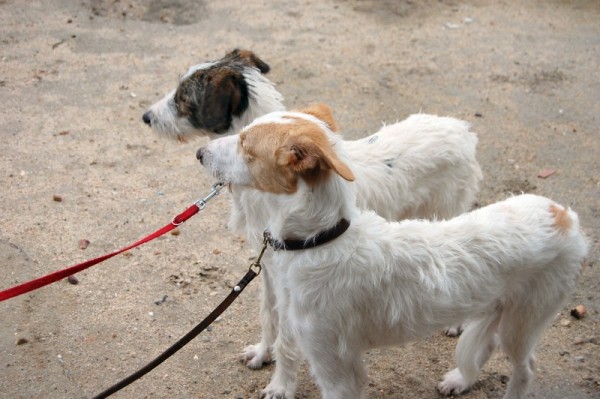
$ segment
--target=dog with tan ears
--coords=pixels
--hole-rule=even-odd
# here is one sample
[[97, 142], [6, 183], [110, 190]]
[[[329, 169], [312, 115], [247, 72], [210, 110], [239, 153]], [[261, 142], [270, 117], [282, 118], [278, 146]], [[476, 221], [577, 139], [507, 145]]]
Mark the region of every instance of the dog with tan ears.
[[[298, 364], [296, 344], [306, 359], [325, 399], [362, 398], [367, 381], [367, 374], [360, 354], [371, 348], [404, 343], [423, 337], [457, 321], [469, 321], [455, 349], [458, 368], [448, 372], [437, 388], [443, 395], [459, 394], [468, 390], [476, 380], [480, 370], [499, 343], [512, 364], [512, 374], [504, 399], [524, 399], [533, 373], [533, 350], [541, 333], [573, 291], [588, 249], [575, 212], [541, 196], [520, 195], [445, 221], [408, 220], [401, 222], [388, 222], [373, 212], [360, 210], [356, 193], [365, 190], [364, 169], [339, 135], [333, 132], [335, 124], [327, 106], [318, 106], [300, 112], [276, 112], [257, 119], [238, 135], [219, 139], [198, 150], [197, 156], [205, 168], [217, 179], [232, 186], [233, 191], [251, 192], [254, 204], [269, 210], [264, 219], [274, 251], [266, 268], [273, 273], [280, 318], [275, 354], [276, 366], [273, 378], [261, 395], [265, 398], [294, 398]], [[393, 162], [401, 162], [410, 151], [425, 152], [418, 146], [406, 148]], [[403, 165], [401, 170], [418, 169], [419, 165]], [[441, 152], [450, 151], [447, 146], [436, 149]], [[361, 161], [373, 160], [365, 153]]]
[[[385, 126], [376, 133], [359, 140], [341, 142], [354, 164], [354, 171], [357, 176], [357, 199], [359, 207], [373, 210], [388, 220], [398, 220], [408, 218], [444, 219], [458, 215], [470, 209], [474, 201], [482, 175], [476, 156], [477, 136], [471, 131], [468, 123], [457, 119], [416, 113], [403, 121]], [[237, 133], [256, 118], [271, 112], [284, 110], [283, 97], [265, 76], [270, 70], [269, 66], [250, 50], [234, 50], [219, 60], [193, 66], [181, 78], [177, 87], [156, 103], [144, 115], [142, 119], [160, 135], [184, 141], [196, 136], [220, 137]], [[278, 331], [277, 300], [270, 269], [266, 268], [261, 277], [263, 284], [260, 317], [262, 330], [261, 342], [245, 348], [241, 358], [250, 368], [257, 369], [271, 361], [271, 353]], [[267, 210], [257, 206], [254, 192], [237, 188], [232, 191], [233, 203], [230, 226], [244, 235], [255, 250], [259, 250], [267, 217]], [[330, 119], [330, 129], [337, 130], [335, 123]], [[449, 335], [456, 334], [457, 328], [451, 328]], [[330, 111], [324, 111], [324, 119]]]

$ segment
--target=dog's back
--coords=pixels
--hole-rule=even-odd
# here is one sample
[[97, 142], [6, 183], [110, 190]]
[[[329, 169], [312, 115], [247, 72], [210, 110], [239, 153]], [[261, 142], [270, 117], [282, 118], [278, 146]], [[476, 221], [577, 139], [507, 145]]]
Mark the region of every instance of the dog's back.
[[344, 148], [353, 159], [353, 169], [357, 176], [358, 205], [364, 209], [371, 209], [388, 220], [399, 220], [411, 218], [440, 219], [451, 218], [469, 210], [473, 203], [482, 177], [482, 173], [476, 158], [477, 135], [469, 130], [470, 126], [467, 122], [453, 118], [424, 114], [415, 114], [400, 122], [385, 126], [376, 133], [361, 140], [344, 142]]
[[[398, 223], [387, 222], [371, 212], [365, 212], [353, 220], [350, 229], [329, 246], [314, 250], [310, 259], [293, 260], [291, 256], [285, 260], [295, 271], [289, 273], [294, 298], [301, 298], [291, 314], [308, 316], [293, 321], [296, 328], [310, 322], [317, 334], [310, 336], [310, 329], [299, 332], [305, 353], [316, 347], [321, 349], [308, 355], [312, 363], [339, 370], [349, 365], [342, 359], [348, 353], [359, 353], [369, 348], [403, 343], [432, 333], [457, 320], [469, 321], [456, 349], [458, 368], [447, 374], [439, 389], [443, 394], [464, 393], [476, 380], [480, 370], [499, 342], [513, 364], [513, 374], [505, 398], [524, 398], [533, 372], [533, 349], [541, 333], [573, 291], [587, 253], [587, 241], [580, 230], [577, 214], [544, 197], [521, 195], [446, 221], [434, 222], [412, 220]], [[336, 386], [350, 383], [355, 376]]]
[[[323, 255], [314, 266], [321, 269], [329, 266], [331, 270], [343, 274], [332, 279], [342, 281], [347, 280], [360, 286], [360, 290], [347, 288], [348, 292], [361, 292], [366, 296], [364, 307], [387, 308], [387, 314], [381, 314], [382, 320], [372, 320], [376, 313], [363, 314], [366, 324], [388, 324], [394, 320], [402, 330], [400, 340], [414, 339], [426, 332], [433, 332], [451, 322], [484, 317], [504, 306], [517, 306], [528, 313], [553, 314], [573, 290], [587, 251], [587, 242], [580, 230], [577, 214], [544, 197], [532, 195], [520, 195], [446, 221], [431, 222], [420, 220], [411, 220], [394, 223], [387, 222], [370, 212], [365, 212], [353, 220], [349, 231], [333, 245], [318, 252]], [[323, 295], [330, 295], [329, 282], [321, 278]], [[315, 291], [312, 295], [317, 306], [319, 293]], [[343, 297], [345, 293], [339, 292], [334, 297]]]

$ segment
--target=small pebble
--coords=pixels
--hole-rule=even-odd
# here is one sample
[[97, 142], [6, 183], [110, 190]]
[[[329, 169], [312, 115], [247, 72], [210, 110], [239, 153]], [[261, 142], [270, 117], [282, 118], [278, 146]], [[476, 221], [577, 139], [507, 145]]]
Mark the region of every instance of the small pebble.
[[68, 276], [67, 280], [70, 284], [75, 285], [77, 285], [79, 282], [78, 278], [76, 276], [72, 275], [70, 276]]
[[215, 255], [217, 255], [221, 254], [221, 250], [217, 249], [215, 249], [211, 252]]
[[90, 242], [89, 240], [85, 239], [80, 239], [78, 243], [80, 249], [83, 250], [84, 250], [89, 246]]
[[29, 341], [25, 338], [19, 338], [16, 343], [17, 346], [23, 345], [28, 343]]
[[53, 195], [53, 201], [58, 202], [62, 202], [62, 197], [59, 195]]
[[163, 303], [167, 300], [168, 296], [169, 295], [165, 295], [160, 299], [158, 299], [153, 302], [157, 305], [159, 305]]
[[180, 235], [180, 230], [178, 229], [173, 229], [175, 230], [171, 231], [171, 235], [176, 236]]
[[583, 318], [585, 316], [586, 312], [587, 311], [585, 306], [583, 305], [579, 305], [572, 309], [570, 313], [574, 318], [579, 319]]
[[561, 326], [566, 327], [570, 325], [571, 323], [571, 321], [567, 319], [561, 319], [560, 324]]

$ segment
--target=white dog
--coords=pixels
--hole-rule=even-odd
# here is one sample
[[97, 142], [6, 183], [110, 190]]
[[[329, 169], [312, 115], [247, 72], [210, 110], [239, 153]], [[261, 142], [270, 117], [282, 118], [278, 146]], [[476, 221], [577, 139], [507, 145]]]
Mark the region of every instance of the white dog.
[[533, 372], [533, 349], [542, 331], [572, 292], [587, 252], [587, 243], [580, 232], [577, 214], [546, 198], [532, 195], [521, 195], [446, 221], [421, 221], [387, 222], [373, 212], [358, 210], [352, 180], [360, 181], [360, 167], [354, 165], [342, 139], [331, 131], [331, 116], [323, 106], [300, 113], [276, 112], [257, 119], [237, 136], [218, 139], [198, 151], [198, 158], [214, 177], [235, 187], [253, 191], [255, 200], [268, 208], [267, 224], [271, 245], [278, 249], [265, 269], [276, 271], [276, 287], [280, 310], [280, 337], [289, 341], [275, 347], [276, 372], [263, 397], [293, 399], [298, 363], [293, 353], [295, 338], [309, 363], [324, 398], [361, 398], [368, 378], [360, 354], [369, 348], [406, 342], [424, 336], [458, 320], [470, 320], [456, 347], [458, 367], [448, 373], [438, 387], [442, 394], [462, 393], [469, 389], [496, 345], [496, 337], [512, 363], [513, 372], [504, 398], [524, 398]]
[[[449, 218], [470, 210], [482, 176], [476, 157], [477, 136], [469, 130], [468, 122], [418, 113], [401, 122], [383, 127], [379, 132], [360, 140], [342, 142], [353, 163], [357, 179], [358, 203], [361, 208], [370, 209], [389, 220], [398, 220], [406, 218]], [[236, 133], [257, 117], [272, 111], [283, 111], [282, 97], [263, 73], [269, 72], [269, 66], [249, 50], [235, 50], [220, 60], [194, 66], [182, 77], [177, 88], [151, 107], [143, 116], [144, 121], [162, 135], [183, 140], [193, 136], [207, 135], [212, 138]], [[267, 268], [262, 274], [263, 288], [260, 314], [262, 331], [261, 343], [247, 347], [242, 356], [249, 368], [257, 369], [271, 360], [271, 350], [277, 336], [278, 322], [276, 293], [273, 288], [274, 270]], [[264, 228], [269, 217], [270, 210], [260, 204], [253, 190], [233, 187], [233, 205], [230, 226], [245, 235], [254, 249], [259, 249]], [[332, 118], [328, 118], [332, 131], [337, 129]], [[448, 334], [455, 335], [457, 328], [450, 328]]]

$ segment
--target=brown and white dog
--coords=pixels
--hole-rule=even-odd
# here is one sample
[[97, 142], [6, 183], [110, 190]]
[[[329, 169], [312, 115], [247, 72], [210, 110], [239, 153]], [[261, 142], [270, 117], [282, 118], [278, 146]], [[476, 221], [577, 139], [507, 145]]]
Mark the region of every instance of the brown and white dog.
[[213, 138], [220, 135], [235, 134], [256, 118], [270, 112], [284, 109], [282, 96], [264, 75], [269, 72], [270, 67], [251, 51], [237, 49], [225, 55], [222, 59], [193, 66], [182, 76], [176, 89], [170, 92], [143, 114], [143, 121], [162, 135], [184, 141], [189, 137], [207, 135]]
[[[482, 175], [476, 156], [477, 136], [469, 130], [469, 123], [455, 119], [424, 114], [416, 114], [401, 122], [385, 126], [375, 134], [359, 140], [341, 142], [354, 164], [358, 205], [364, 209], [371, 209], [388, 220], [398, 220], [407, 218], [446, 219], [469, 210], [475, 198]], [[283, 110], [282, 97], [264, 74], [270, 68], [252, 52], [245, 50], [235, 50], [220, 60], [193, 66], [181, 79], [177, 88], [151, 107], [142, 118], [161, 135], [184, 140], [190, 137], [206, 135], [212, 138], [236, 133], [256, 118], [270, 112]], [[275, 270], [266, 266], [262, 274], [263, 286], [260, 316], [262, 331], [261, 343], [245, 348], [242, 358], [250, 368], [259, 368], [271, 360], [271, 350], [277, 337], [278, 321], [276, 292], [273, 286]], [[230, 227], [245, 235], [255, 250], [261, 247], [262, 234], [269, 216], [269, 209], [258, 206], [255, 191], [233, 186], [233, 203]], [[323, 111], [323, 118], [328, 118], [330, 110], [320, 107]], [[337, 130], [335, 122], [330, 119], [330, 129]]]
[[[364, 141], [360, 159], [332, 128], [335, 124], [327, 106], [317, 106], [300, 112], [276, 112], [257, 119], [236, 136], [214, 140], [196, 153], [202, 164], [218, 180], [232, 185], [234, 192], [247, 192], [256, 204], [270, 211], [263, 218], [261, 228], [268, 228], [275, 251], [265, 269], [274, 274], [280, 318], [278, 339], [275, 348], [276, 370], [270, 383], [262, 393], [262, 398], [294, 398], [298, 364], [295, 343], [308, 361], [324, 399], [362, 398], [368, 377], [360, 354], [371, 348], [399, 344], [420, 338], [456, 321], [469, 320], [456, 348], [457, 368], [447, 373], [437, 389], [444, 395], [463, 393], [470, 388], [498, 342], [509, 357], [513, 370], [504, 399], [524, 399], [533, 373], [533, 351], [540, 334], [572, 292], [587, 252], [587, 242], [580, 231], [577, 214], [545, 197], [522, 194], [446, 221], [418, 221], [388, 222], [373, 212], [358, 209], [356, 193], [377, 192], [382, 186], [365, 181], [366, 168], [362, 163], [377, 164], [396, 182], [399, 174], [424, 168], [443, 153], [459, 151], [458, 146], [427, 147], [428, 130], [412, 121], [418, 132], [390, 166], [369, 150], [369, 143]], [[442, 173], [414, 186], [415, 190], [447, 184]], [[281, 249], [292, 242], [297, 250]], [[463, 151], [472, 152], [471, 144]], [[416, 120], [429, 119], [419, 115]]]

